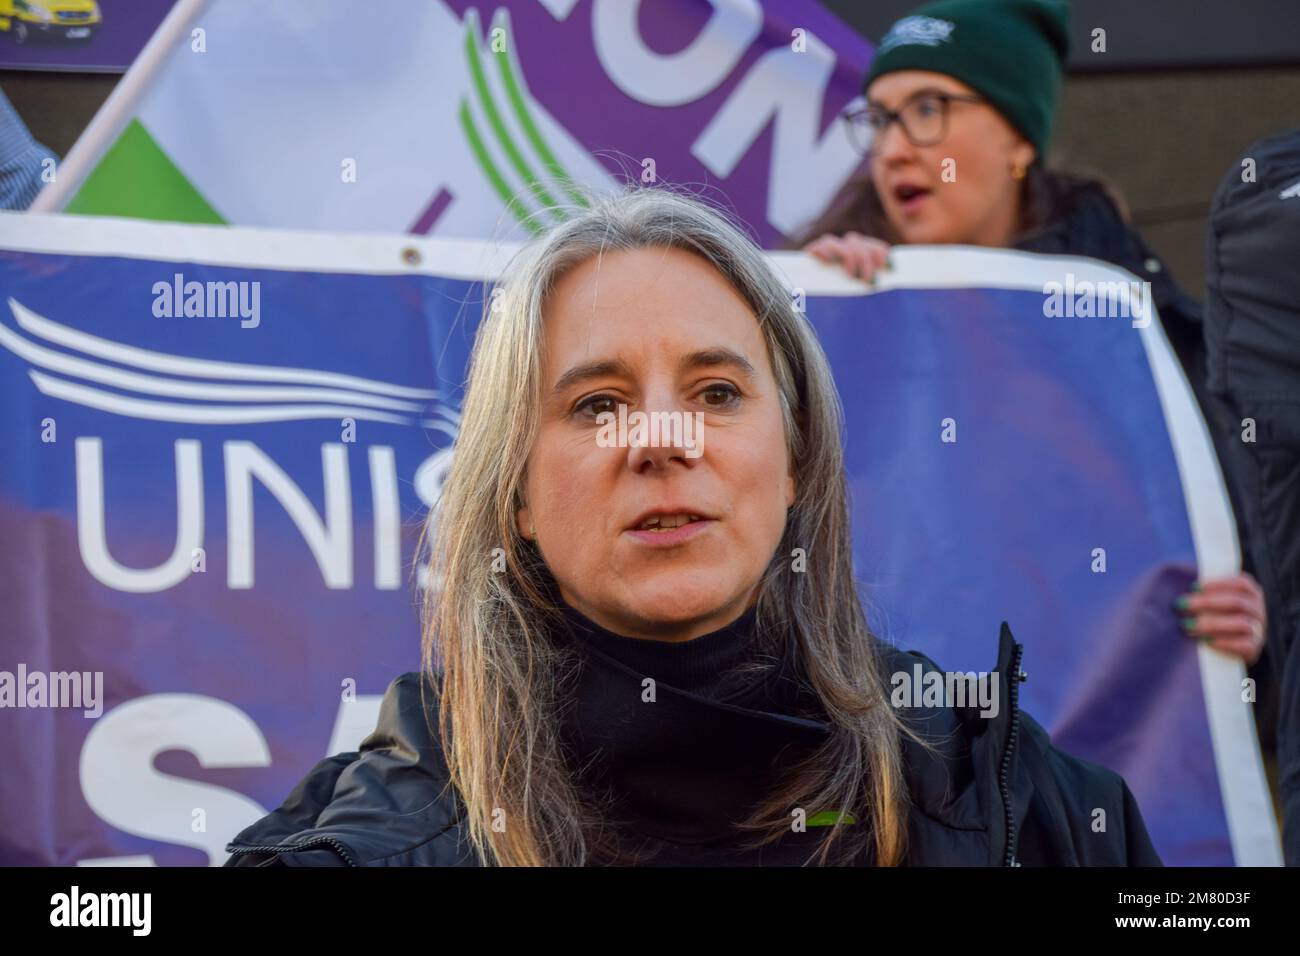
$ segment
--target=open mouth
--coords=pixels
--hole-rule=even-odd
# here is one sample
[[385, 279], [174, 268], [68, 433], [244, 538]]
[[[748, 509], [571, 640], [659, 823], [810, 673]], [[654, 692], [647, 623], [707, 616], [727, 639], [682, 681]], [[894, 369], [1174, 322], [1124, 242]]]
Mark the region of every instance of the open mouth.
[[702, 520], [699, 516], [691, 514], [673, 514], [669, 515], [652, 515], [640, 523], [634, 530], [661, 533], [669, 532], [688, 524]]
[[930, 190], [910, 184], [901, 184], [893, 188], [893, 195], [896, 201], [906, 210], [912, 210], [919, 206], [924, 199], [930, 195]]
[[691, 540], [708, 529], [716, 523], [715, 518], [684, 511], [680, 512], [662, 512], [645, 515], [625, 532], [642, 546], [656, 548], [673, 548]]

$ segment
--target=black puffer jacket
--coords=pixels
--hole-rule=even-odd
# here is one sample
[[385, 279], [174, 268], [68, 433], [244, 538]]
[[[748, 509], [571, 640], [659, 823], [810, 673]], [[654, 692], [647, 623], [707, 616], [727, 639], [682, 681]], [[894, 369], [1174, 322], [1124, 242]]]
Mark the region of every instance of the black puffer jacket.
[[[1119, 775], [1056, 750], [1041, 726], [1017, 707], [1022, 650], [1003, 623], [997, 669], [1000, 700], [996, 717], [982, 717], [977, 707], [904, 707], [904, 718], [933, 745], [933, 752], [907, 740], [903, 748], [911, 803], [908, 865], [1160, 865], [1131, 792]], [[385, 695], [377, 728], [355, 752], [339, 754], [317, 763], [278, 810], [245, 829], [230, 844], [228, 866], [438, 866], [479, 865], [468, 844], [462, 804], [452, 787], [421, 699], [421, 677], [413, 673], [396, 678]], [[654, 762], [655, 743], [641, 740], [622, 754], [650, 791], [660, 784], [665, 806], [689, 812], [719, 778], [732, 779], [731, 764], [783, 741], [816, 740], [830, 729], [814, 720], [717, 703], [659, 684], [653, 732], [672, 734], [672, 760]], [[663, 830], [646, 838], [655, 851], [652, 865], [802, 865], [822, 836], [810, 817], [810, 826], [760, 850], [745, 850], [726, 843], [665, 839]], [[641, 676], [601, 653], [586, 657], [576, 690], [585, 716], [614, 746], [631, 716], [616, 709], [633, 707], [640, 696]], [[889, 674], [937, 671], [937, 666], [923, 655], [884, 648]]]

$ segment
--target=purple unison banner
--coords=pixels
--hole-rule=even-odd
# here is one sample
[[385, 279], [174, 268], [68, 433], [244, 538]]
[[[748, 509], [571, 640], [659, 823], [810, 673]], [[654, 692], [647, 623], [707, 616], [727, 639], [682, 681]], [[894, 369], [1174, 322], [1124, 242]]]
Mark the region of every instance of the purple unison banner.
[[[439, 238], [339, 235], [6, 212], [0, 218], [0, 757], [0, 864], [217, 865], [232, 834], [274, 806], [323, 755], [353, 749], [373, 726], [379, 698], [393, 676], [418, 668], [419, 527], [449, 467], [464, 373], [486, 279], [498, 276], [514, 247]], [[878, 634], [928, 653], [947, 669], [989, 670], [1003, 619], [1026, 646], [1022, 701], [1066, 749], [1125, 774], [1163, 858], [1170, 864], [1277, 863], [1278, 849], [1240, 664], [1181, 637], [1170, 601], [1195, 577], [1230, 573], [1237, 564], [1231, 519], [1202, 425], [1157, 321], [1064, 316], [1044, 290], [1132, 279], [1095, 261], [966, 249], [896, 249], [894, 270], [875, 293], [797, 253], [772, 255], [830, 354], [845, 406], [857, 567]]]

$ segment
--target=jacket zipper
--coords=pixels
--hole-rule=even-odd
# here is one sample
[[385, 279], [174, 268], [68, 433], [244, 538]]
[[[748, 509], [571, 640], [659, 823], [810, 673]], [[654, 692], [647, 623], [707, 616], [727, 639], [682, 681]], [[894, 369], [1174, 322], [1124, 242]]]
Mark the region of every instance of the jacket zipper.
[[348, 866], [354, 867], [358, 866], [350, 850], [339, 841], [331, 837], [317, 837], [297, 844], [261, 845], [240, 846], [229, 851], [232, 856], [240, 854], [259, 852], [271, 852], [277, 854], [301, 850], [321, 845], [326, 845], [335, 850]]
[[1018, 702], [1019, 686], [1022, 680], [1020, 665], [1024, 645], [1015, 644], [1010, 668], [1011, 676], [1011, 685], [1009, 691], [1011, 714], [1011, 722], [1007, 745], [1002, 758], [999, 774], [999, 785], [1004, 809], [1007, 840], [1003, 858], [1003, 866], [1012, 867], [1021, 866], [1015, 859], [1015, 831], [1014, 814], [1009, 785], [1010, 764], [1018, 742], [1019, 719]]

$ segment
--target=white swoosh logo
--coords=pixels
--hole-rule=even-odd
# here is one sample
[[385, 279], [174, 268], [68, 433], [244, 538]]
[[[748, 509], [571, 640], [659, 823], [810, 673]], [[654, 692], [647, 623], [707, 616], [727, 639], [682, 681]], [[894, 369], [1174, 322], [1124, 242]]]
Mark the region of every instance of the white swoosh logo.
[[[437, 390], [408, 387], [344, 374], [308, 369], [235, 363], [178, 356], [130, 346], [69, 328], [32, 311], [11, 297], [7, 301], [20, 328], [34, 337], [29, 339], [0, 322], [0, 344], [34, 366], [28, 373], [39, 390], [46, 395], [115, 414], [144, 419], [195, 424], [248, 424], [296, 420], [349, 418], [434, 428], [455, 437], [460, 415], [441, 401], [445, 396]], [[137, 398], [70, 380], [67, 376], [138, 394]], [[60, 351], [49, 346], [58, 345], [72, 351]], [[186, 399], [196, 404], [165, 400]]]

